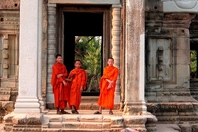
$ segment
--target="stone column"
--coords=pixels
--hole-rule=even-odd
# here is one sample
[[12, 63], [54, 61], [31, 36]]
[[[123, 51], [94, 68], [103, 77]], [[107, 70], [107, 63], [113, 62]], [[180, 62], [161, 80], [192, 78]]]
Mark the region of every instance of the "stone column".
[[48, 69], [47, 74], [47, 102], [54, 102], [54, 98], [50, 81], [51, 83], [52, 68], [53, 63], [54, 65], [55, 59], [55, 55], [56, 51], [55, 47], [56, 43], [56, 4], [48, 4], [48, 32], [47, 30], [48, 36], [48, 38], [47, 53], [48, 51], [47, 55], [48, 57], [47, 62], [48, 60], [47, 65], [47, 71]]
[[40, 109], [43, 111], [45, 109], [45, 105], [42, 95], [42, 63], [43, 57], [42, 59], [42, 54], [43, 50], [42, 52], [43, 38], [43, 20], [44, 22], [43, 17], [43, 0], [39, 0], [40, 3], [39, 4], [38, 13], [39, 11], [38, 17], [41, 18], [43, 18], [39, 21], [38, 28], [39, 33], [38, 36], [38, 41], [39, 45], [38, 47], [38, 51], [41, 51], [39, 52], [38, 53], [38, 85], [39, 83], [38, 88], [38, 94], [40, 106]]
[[41, 52], [40, 48], [42, 44], [40, 39], [41, 31], [40, 27], [43, 27], [39, 24], [41, 24], [42, 19], [39, 14], [40, 9], [42, 6], [42, 1], [40, 0], [21, 0], [20, 3], [20, 34], [19, 61], [19, 84], [18, 97], [16, 101], [15, 106], [14, 112], [17, 113], [29, 113], [33, 112], [40, 113], [40, 105], [38, 97], [38, 90], [40, 90], [40, 88], [41, 82], [39, 81], [41, 72], [40, 73], [41, 57]]
[[3, 39], [3, 45], [2, 50], [3, 48], [2, 55], [2, 62], [3, 66], [2, 64], [3, 70], [2, 78], [8, 78], [8, 67], [9, 69], [8, 62], [8, 47], [9, 49], [8, 44], [8, 34], [4, 34], [3, 37], [4, 41]]
[[[114, 59], [115, 65], [119, 70], [120, 68], [120, 23], [121, 5], [113, 5], [112, 8], [112, 18], [113, 16], [112, 21], [112, 41], [111, 39], [112, 45], [112, 56]], [[116, 103], [120, 103], [120, 76], [118, 76], [118, 78], [115, 91], [115, 95], [114, 102]]]
[[144, 68], [145, 64], [145, 59], [144, 57], [145, 53], [144, 48], [145, 50], [145, 1], [143, 0], [127, 0], [126, 3], [126, 27], [125, 58], [125, 105], [123, 114], [125, 115], [129, 115], [142, 114], [146, 112], [146, 108], [144, 96], [145, 80], [145, 72]]

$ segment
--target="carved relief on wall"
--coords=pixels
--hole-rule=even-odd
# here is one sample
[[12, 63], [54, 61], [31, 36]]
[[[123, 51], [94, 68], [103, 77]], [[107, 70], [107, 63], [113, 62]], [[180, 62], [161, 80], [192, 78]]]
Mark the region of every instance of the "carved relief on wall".
[[163, 0], [163, 11], [166, 12], [189, 12], [193, 13], [191, 12], [197, 13], [198, 7], [198, 1], [196, 0]]
[[175, 4], [180, 8], [185, 9], [193, 9], [197, 4], [197, 0], [174, 0]]
[[19, 9], [20, 5], [20, 0], [0, 0], [0, 9]]
[[155, 81], [159, 80], [164, 81], [172, 81], [174, 80], [173, 75], [174, 75], [173, 70], [173, 61], [171, 47], [171, 40], [169, 39], [149, 39], [147, 47], [147, 77], [148, 81]]

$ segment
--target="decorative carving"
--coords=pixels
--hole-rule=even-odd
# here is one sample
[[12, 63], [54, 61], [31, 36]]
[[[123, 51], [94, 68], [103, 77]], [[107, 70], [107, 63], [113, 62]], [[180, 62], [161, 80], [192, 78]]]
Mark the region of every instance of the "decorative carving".
[[197, 0], [174, 0], [175, 4], [180, 8], [185, 9], [193, 9], [197, 4]]
[[20, 0], [1, 0], [0, 3], [0, 9], [15, 9], [15, 10], [20, 8]]
[[[120, 16], [121, 10], [119, 6], [117, 7], [113, 7], [112, 10], [112, 17], [113, 15], [112, 22], [112, 41], [111, 39], [112, 43], [112, 55], [115, 61], [115, 65], [119, 70], [120, 68], [120, 18], [121, 20]], [[118, 79], [116, 84], [115, 97], [115, 101], [116, 103], [120, 103], [120, 76], [118, 76]]]
[[172, 56], [171, 47], [171, 40], [169, 39], [149, 39], [148, 43], [147, 52], [148, 53], [147, 60], [148, 60], [147, 63], [148, 81], [160, 80], [167, 81], [172, 81], [174, 76], [173, 68], [174, 68], [173, 64], [173, 60], [174, 60]]

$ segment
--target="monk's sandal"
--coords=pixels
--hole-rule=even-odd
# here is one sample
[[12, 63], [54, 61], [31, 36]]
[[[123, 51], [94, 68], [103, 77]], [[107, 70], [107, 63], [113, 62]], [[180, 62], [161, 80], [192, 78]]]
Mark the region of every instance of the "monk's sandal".
[[97, 111], [95, 112], [93, 113], [95, 114], [102, 114], [98, 111]]

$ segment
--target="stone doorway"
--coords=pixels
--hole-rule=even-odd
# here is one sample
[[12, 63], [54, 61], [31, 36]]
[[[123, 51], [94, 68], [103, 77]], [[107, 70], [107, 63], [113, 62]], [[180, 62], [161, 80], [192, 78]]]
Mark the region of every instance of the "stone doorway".
[[[48, 69], [47, 82], [46, 97], [47, 108], [50, 108], [51, 104], [53, 104], [53, 94], [51, 88], [50, 82], [49, 82], [51, 75], [50, 71], [54, 61], [54, 56], [56, 53], [60, 53], [63, 55], [63, 59], [69, 71], [73, 68], [74, 60], [74, 50], [69, 49], [74, 49], [75, 39], [76, 36], [102, 36], [101, 59], [101, 71], [106, 65], [106, 63], [109, 56], [112, 56], [116, 62], [115, 64], [119, 69], [120, 51], [119, 47], [120, 41], [120, 24], [118, 23], [120, 20], [120, 6], [113, 6], [113, 4], [117, 4], [119, 3], [114, 3], [103, 5], [105, 4], [82, 4], [83, 2], [76, 5], [70, 5], [64, 3], [58, 4], [48, 4], [48, 36], [48, 63], [47, 61]], [[115, 102], [120, 104], [119, 79], [116, 87], [115, 98]], [[89, 96], [89, 100], [94, 100], [98, 98], [99, 93], [95, 94], [97, 95], [92, 94]], [[88, 97], [87, 95], [82, 97]], [[114, 35], [112, 38], [112, 33]], [[85, 28], [88, 27], [88, 29]]]
[[[63, 8], [63, 5], [57, 7], [58, 11], [60, 15], [59, 14], [57, 25], [59, 25], [58, 30], [58, 34], [59, 41], [57, 47], [57, 52], [61, 53], [63, 56], [64, 63], [67, 67], [69, 73], [74, 67], [74, 65], [76, 50], [76, 44], [75, 40], [77, 36], [87, 36], [92, 37], [96, 36], [101, 38], [101, 49], [100, 58], [101, 62], [100, 67], [100, 73], [102, 74], [103, 69], [106, 65], [107, 59], [111, 54], [111, 42], [110, 44], [111, 39], [110, 35], [111, 35], [110, 31], [111, 19], [112, 19], [110, 15], [111, 7], [109, 6], [85, 6], [77, 6], [71, 7], [64, 6]], [[90, 90], [89, 86], [91, 82], [91, 78], [89, 76], [88, 81], [87, 90], [82, 93], [83, 99], [82, 102], [87, 102], [83, 100], [96, 100], [93, 102], [97, 102], [97, 100], [99, 93], [99, 87], [96, 88], [96, 90]]]
[[[80, 38], [86, 38], [84, 37], [89, 36], [87, 42], [83, 42], [89, 44], [90, 46], [90, 42], [97, 36], [101, 36], [99, 37], [103, 38], [103, 13], [101, 12], [97, 13], [81, 12], [65, 12], [64, 15], [64, 41], [63, 45], [64, 49], [63, 53], [64, 57], [64, 62], [67, 67], [69, 73], [74, 67], [74, 62], [76, 59], [80, 59], [83, 63], [83, 68], [88, 71], [87, 72], [88, 76], [87, 90], [83, 91], [82, 95], [87, 96], [98, 96], [99, 94], [98, 80], [95, 85], [97, 85], [95, 89], [91, 87], [90, 89], [90, 86], [92, 81], [93, 69], [90, 71], [87, 70], [90, 69], [91, 65], [89, 66], [86, 65], [89, 60], [85, 60], [89, 58], [88, 57], [86, 51], [90, 50], [91, 49], [86, 49], [83, 47], [89, 47], [85, 45], [78, 46], [79, 38], [82, 42], [84, 40]], [[101, 59], [103, 55], [102, 51], [103, 47], [103, 43], [101, 43], [101, 47], [97, 47], [101, 49], [101, 53], [99, 53], [100, 58], [98, 59], [103, 60]], [[102, 73], [102, 61], [101, 62], [98, 67], [100, 67], [100, 73]], [[81, 56], [79, 58], [77, 54]]]

